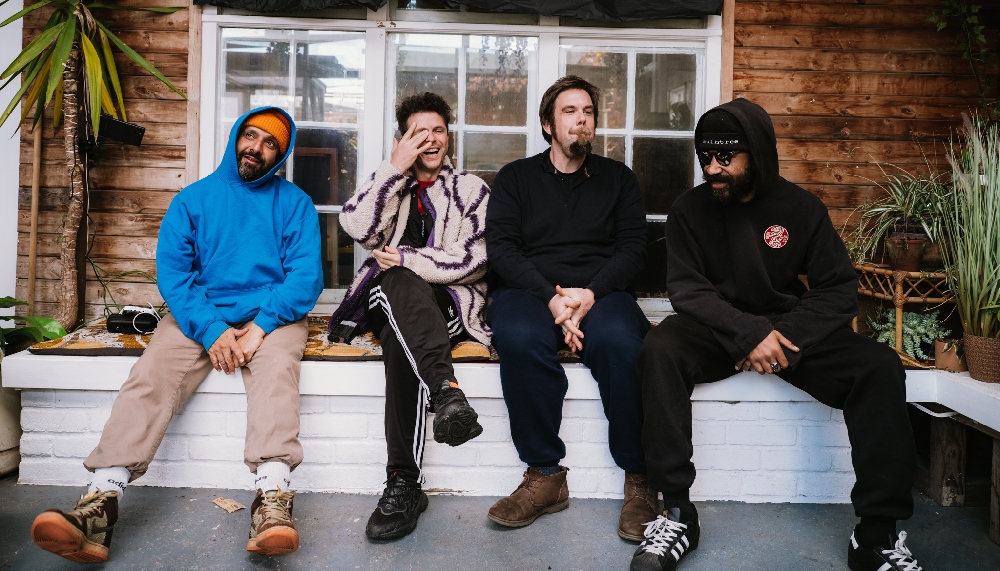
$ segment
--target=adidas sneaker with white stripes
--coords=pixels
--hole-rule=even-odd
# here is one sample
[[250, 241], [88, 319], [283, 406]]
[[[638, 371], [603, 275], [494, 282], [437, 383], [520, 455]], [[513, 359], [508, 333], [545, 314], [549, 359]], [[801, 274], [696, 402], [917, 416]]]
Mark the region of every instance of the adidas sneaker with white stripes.
[[678, 522], [661, 515], [655, 520], [647, 523], [644, 533], [645, 538], [634, 553], [629, 571], [674, 571], [680, 559], [697, 548], [700, 536], [700, 527], [696, 510], [692, 505], [692, 513], [683, 519], [687, 521]]
[[853, 532], [851, 536], [848, 551], [848, 564], [851, 571], [923, 571], [905, 544], [907, 535], [905, 531], [900, 531], [894, 545], [891, 549], [884, 549], [880, 546], [873, 548], [864, 548], [857, 541]]

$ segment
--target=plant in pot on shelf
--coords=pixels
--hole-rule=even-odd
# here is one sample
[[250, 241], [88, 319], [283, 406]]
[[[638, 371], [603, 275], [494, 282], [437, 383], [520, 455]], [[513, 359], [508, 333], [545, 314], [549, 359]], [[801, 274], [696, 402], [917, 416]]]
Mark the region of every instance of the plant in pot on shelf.
[[852, 257], [856, 263], [875, 261], [880, 245], [885, 244], [885, 252], [894, 270], [919, 271], [922, 257], [926, 246], [936, 239], [936, 225], [934, 217], [937, 213], [942, 194], [947, 192], [946, 188], [938, 182], [938, 177], [924, 177], [903, 171], [899, 174], [887, 174], [883, 169], [884, 181], [876, 184], [882, 191], [882, 195], [859, 207], [860, 218], [848, 241], [848, 247]]
[[[949, 330], [943, 329], [942, 324], [938, 318], [939, 310], [929, 313], [904, 312], [902, 323], [902, 352], [916, 359], [927, 362], [931, 357], [926, 354], [924, 348], [931, 350], [936, 340], [944, 338], [950, 334]], [[874, 338], [879, 342], [894, 346], [896, 341], [894, 310], [884, 308], [877, 311], [874, 317], [868, 319], [868, 326], [872, 332]]]
[[939, 205], [941, 238], [939, 245], [948, 278], [948, 285], [955, 298], [957, 311], [962, 323], [964, 334], [964, 350], [970, 374], [974, 379], [1000, 383], [1000, 236], [1000, 128], [996, 123], [966, 118], [960, 142], [952, 144], [948, 159], [952, 167], [952, 191], [948, 200]]

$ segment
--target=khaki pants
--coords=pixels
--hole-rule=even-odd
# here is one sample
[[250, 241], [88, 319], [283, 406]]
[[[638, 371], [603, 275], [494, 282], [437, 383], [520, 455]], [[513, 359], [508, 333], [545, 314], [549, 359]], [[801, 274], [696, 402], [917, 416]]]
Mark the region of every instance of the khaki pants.
[[[153, 338], [140, 359], [133, 367], [114, 404], [98, 445], [83, 464], [91, 472], [98, 468], [125, 467], [131, 472], [130, 482], [144, 474], [153, 458], [172, 417], [212, 370], [210, 358], [203, 347], [183, 334], [174, 318], [168, 314], [159, 324]], [[306, 318], [276, 329], [265, 337], [260, 347], [242, 370], [247, 399], [247, 425], [244, 460], [254, 474], [261, 463], [276, 461], [286, 463], [293, 469], [302, 461], [303, 453], [299, 439], [299, 386], [300, 364], [308, 334]]]

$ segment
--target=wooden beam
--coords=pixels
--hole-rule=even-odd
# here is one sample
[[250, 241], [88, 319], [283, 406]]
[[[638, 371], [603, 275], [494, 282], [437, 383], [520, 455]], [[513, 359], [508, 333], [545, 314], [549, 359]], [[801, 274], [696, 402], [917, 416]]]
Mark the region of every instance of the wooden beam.
[[185, 184], [190, 184], [196, 181], [199, 173], [200, 131], [200, 97], [202, 29], [202, 7], [192, 3], [189, 8], [188, 51], [187, 87], [187, 99], [186, 169]]
[[931, 418], [928, 489], [924, 492], [939, 505], [946, 507], [962, 507], [965, 503], [966, 426], [949, 418]]
[[735, 0], [724, 0], [722, 15], [722, 52], [721, 73], [720, 104], [733, 100], [733, 73], [734, 51], [735, 9]]
[[990, 512], [990, 519], [989, 536], [990, 540], [997, 544], [1000, 544], [1000, 438], [994, 438], [993, 442], [992, 459], [992, 464]]

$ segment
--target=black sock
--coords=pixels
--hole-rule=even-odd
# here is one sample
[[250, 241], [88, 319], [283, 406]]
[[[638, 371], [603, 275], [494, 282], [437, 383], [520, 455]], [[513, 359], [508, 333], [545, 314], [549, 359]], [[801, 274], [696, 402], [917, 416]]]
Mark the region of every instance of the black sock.
[[855, 537], [860, 546], [867, 548], [875, 548], [879, 547], [890, 548], [894, 545], [896, 538], [896, 520], [891, 518], [875, 517], [862, 517], [859, 524], [855, 527]]
[[544, 476], [549, 476], [557, 474], [563, 469], [557, 464], [552, 466], [530, 466], [530, 468], [539, 472]]

